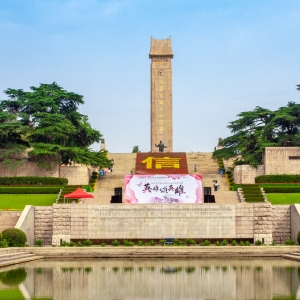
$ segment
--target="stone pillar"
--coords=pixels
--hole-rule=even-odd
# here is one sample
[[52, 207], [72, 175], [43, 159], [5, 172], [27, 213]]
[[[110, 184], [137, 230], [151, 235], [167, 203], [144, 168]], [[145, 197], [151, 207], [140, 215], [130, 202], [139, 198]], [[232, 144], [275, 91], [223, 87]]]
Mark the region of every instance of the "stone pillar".
[[171, 42], [171, 37], [164, 40], [157, 40], [151, 37], [151, 47], [149, 57], [151, 60], [151, 152], [158, 152], [159, 150], [155, 145], [162, 141], [167, 148], [163, 151], [168, 152], [173, 152], [173, 140], [172, 117], [172, 67], [171, 60], [173, 57]]

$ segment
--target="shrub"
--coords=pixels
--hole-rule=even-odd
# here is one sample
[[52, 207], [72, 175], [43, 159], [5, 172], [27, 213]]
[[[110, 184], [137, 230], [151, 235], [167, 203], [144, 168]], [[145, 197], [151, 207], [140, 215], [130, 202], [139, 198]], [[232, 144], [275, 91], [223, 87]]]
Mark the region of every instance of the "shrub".
[[220, 242], [218, 241], [216, 241], [215, 246], [220, 246]]
[[175, 245], [180, 246], [184, 245], [182, 244], [184, 243], [180, 240], [176, 239], [173, 240], [175, 241], [173, 241]]
[[6, 239], [4, 239], [0, 241], [0, 248], [7, 248], [8, 247], [8, 243], [7, 243]]
[[200, 246], [209, 246], [211, 243], [207, 240], [203, 241], [205, 242], [200, 243]]
[[105, 247], [106, 245], [104, 242], [100, 244], [101, 247]]
[[185, 240], [185, 243], [188, 245], [195, 245], [196, 244], [195, 240], [194, 240], [190, 238], [189, 238]]
[[89, 246], [93, 245], [93, 242], [88, 239], [84, 241], [83, 244], [85, 246]]
[[69, 246], [72, 247], [76, 245], [73, 241], [70, 241]]
[[21, 177], [0, 177], [0, 185], [11, 185], [9, 186], [18, 185], [34, 185], [39, 186], [40, 184], [45, 185], [50, 185], [63, 186], [68, 184], [68, 179], [65, 178], [47, 177], [27, 176], [25, 177], [19, 176]]
[[246, 241], [244, 245], [246, 246], [250, 246], [251, 245], [249, 241]]
[[143, 246], [143, 243], [140, 239], [137, 244], [139, 246]]
[[150, 243], [151, 246], [155, 246], [155, 244], [154, 240], [151, 240]]
[[283, 186], [281, 187], [264, 187], [265, 194], [266, 193], [300, 193], [300, 187], [298, 186], [291, 187], [287, 186]]
[[159, 243], [160, 245], [164, 245], [166, 241], [167, 240], [163, 239], [159, 241]]
[[120, 244], [120, 242], [116, 240], [115, 239], [112, 243], [112, 246], [119, 246]]
[[276, 245], [275, 241], [273, 240], [271, 245], [274, 246]]
[[242, 241], [240, 241], [240, 246], [244, 246], [244, 242]]
[[21, 230], [16, 228], [11, 228], [7, 229], [6, 228], [3, 232], [2, 230], [2, 238], [6, 240], [8, 244], [8, 246], [13, 247], [24, 247], [27, 240], [26, 234]]
[[237, 246], [238, 244], [236, 240], [233, 240], [231, 244], [233, 245], [231, 246]]
[[77, 244], [78, 247], [82, 247], [84, 245], [79, 241]]
[[225, 246], [228, 245], [228, 241], [225, 239], [223, 239], [223, 242], [222, 240], [221, 245]]
[[61, 241], [63, 242], [59, 245], [62, 247], [69, 247], [69, 243], [65, 241]]
[[123, 242], [123, 246], [134, 246], [134, 243], [131, 241], [124, 240]]
[[43, 243], [44, 242], [40, 239], [39, 239], [35, 241], [34, 245], [40, 247], [42, 247]]
[[255, 179], [255, 183], [299, 183], [300, 181], [300, 175], [292, 175], [280, 174], [278, 175], [261, 175], [256, 177]]
[[293, 240], [291, 239], [289, 239], [285, 241], [285, 245], [294, 245], [295, 244]]
[[258, 246], [262, 245], [262, 241], [258, 239], [258, 240], [255, 241], [255, 245]]

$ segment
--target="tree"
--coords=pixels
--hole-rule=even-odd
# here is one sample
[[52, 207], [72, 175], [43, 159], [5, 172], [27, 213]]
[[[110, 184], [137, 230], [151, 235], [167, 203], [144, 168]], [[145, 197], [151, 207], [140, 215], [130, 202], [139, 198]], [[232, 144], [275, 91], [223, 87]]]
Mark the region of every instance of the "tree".
[[[88, 121], [88, 117], [79, 113], [78, 106], [84, 103], [83, 96], [70, 92], [68, 92], [54, 82], [51, 84], [42, 84], [38, 87], [30, 87], [31, 91], [25, 93], [23, 90], [7, 89], [5, 92], [9, 99], [0, 102], [0, 121], [1, 139], [0, 148], [5, 149], [9, 146], [15, 150], [23, 146], [22, 151], [26, 148], [31, 148], [28, 154], [40, 164], [44, 163], [49, 157], [56, 158], [61, 162], [65, 163], [74, 162], [95, 166], [110, 166], [110, 161], [106, 158], [107, 151], [95, 152], [89, 148], [94, 142], [98, 142], [103, 138], [100, 132], [92, 128]], [[15, 159], [11, 155], [10, 160]]]
[[[234, 165], [243, 164], [248, 164], [255, 167], [262, 163], [262, 157], [265, 147], [278, 146], [300, 146], [300, 105], [293, 102], [288, 102], [287, 106], [281, 107], [277, 110], [273, 111], [260, 107], [256, 107], [253, 111], [238, 113], [238, 119], [229, 123], [228, 127], [233, 135], [221, 140], [220, 143], [221, 148], [214, 151], [212, 156], [216, 159], [234, 159]], [[296, 86], [298, 90], [300, 90], [300, 86]]]
[[134, 146], [132, 152], [132, 153], [136, 153], [140, 152], [139, 147], [140, 146]]

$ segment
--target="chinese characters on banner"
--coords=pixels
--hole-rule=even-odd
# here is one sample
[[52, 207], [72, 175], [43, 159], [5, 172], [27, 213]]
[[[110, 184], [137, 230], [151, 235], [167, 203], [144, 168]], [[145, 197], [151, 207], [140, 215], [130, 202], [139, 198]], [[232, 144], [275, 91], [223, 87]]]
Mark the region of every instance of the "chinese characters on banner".
[[124, 182], [125, 191], [124, 202], [127, 203], [166, 203], [170, 204], [183, 203], [202, 203], [202, 176], [199, 174], [193, 174], [189, 175], [185, 174], [168, 174], [164, 175], [160, 174], [161, 175], [124, 175]]

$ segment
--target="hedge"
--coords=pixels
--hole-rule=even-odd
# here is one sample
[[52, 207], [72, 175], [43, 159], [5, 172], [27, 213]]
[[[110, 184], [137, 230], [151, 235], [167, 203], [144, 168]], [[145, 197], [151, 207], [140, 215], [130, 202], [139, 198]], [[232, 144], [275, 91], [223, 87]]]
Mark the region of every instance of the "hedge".
[[300, 175], [290, 175], [282, 174], [280, 175], [265, 175], [257, 176], [255, 179], [255, 183], [299, 183], [300, 181]]
[[9, 246], [12, 247], [24, 247], [27, 240], [26, 234], [21, 230], [16, 228], [9, 228], [2, 231], [2, 239], [7, 241]]
[[47, 177], [27, 176], [29, 177], [0, 177], [0, 186], [3, 185], [41, 185], [39, 184], [46, 185], [53, 185], [58, 186], [56, 185], [61, 185], [63, 186], [68, 184], [68, 179], [65, 178]]
[[267, 193], [300, 193], [300, 186], [298, 187], [291, 187], [288, 186], [284, 187], [264, 187], [264, 191]]
[[62, 187], [19, 187], [0, 187], [0, 194], [57, 194]]

